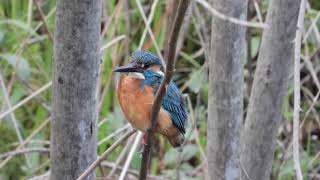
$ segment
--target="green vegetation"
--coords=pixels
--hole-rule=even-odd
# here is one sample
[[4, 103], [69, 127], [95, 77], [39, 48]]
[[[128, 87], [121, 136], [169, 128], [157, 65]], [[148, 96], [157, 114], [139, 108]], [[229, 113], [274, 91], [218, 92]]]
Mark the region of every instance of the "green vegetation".
[[[36, 0], [29, 6], [30, 0], [1, 0], [0, 5], [0, 81], [3, 80], [5, 87], [0, 86], [0, 115], [38, 90], [51, 81], [53, 57], [53, 41], [49, 38], [47, 30], [54, 35], [55, 19], [55, 1], [43, 0]], [[204, 37], [210, 37], [210, 25], [200, 24], [210, 22], [210, 14], [206, 12], [200, 6], [196, 8], [199, 12], [203, 19], [193, 15], [186, 22], [189, 26], [187, 32], [183, 35], [184, 41], [178, 56], [174, 80], [184, 93], [190, 95], [189, 108], [190, 117], [187, 135], [191, 133], [186, 146], [181, 154], [172, 148], [167, 141], [161, 137], [157, 137], [159, 142], [153, 153], [154, 157], [151, 170], [152, 175], [176, 179], [178, 166], [180, 179], [203, 179], [205, 171], [204, 156], [203, 152], [206, 148], [206, 129], [208, 97], [207, 64], [205, 57], [205, 48], [202, 41]], [[124, 1], [109, 0], [104, 2], [104, 11], [102, 27], [102, 46], [120, 36], [125, 35], [122, 39], [103, 51], [101, 65], [99, 115], [98, 142], [122, 127], [126, 124], [115, 95], [116, 77], [112, 72], [112, 68], [129, 61], [128, 55], [139, 47], [140, 39], [145, 28], [144, 24], [135, 1], [130, 1], [127, 7]], [[21, 106], [10, 115], [0, 119], [0, 155], [14, 150], [19, 146], [18, 131], [24, 140], [29, 136], [33, 136], [24, 148], [49, 148], [50, 132], [50, 123], [43, 125], [50, 116], [51, 96], [51, 87]], [[314, 177], [315, 172], [319, 174], [320, 160], [319, 156], [320, 146], [320, 101], [315, 99], [319, 91], [311, 77], [309, 69], [304, 65], [301, 71], [302, 83], [301, 122], [301, 165], [305, 179]], [[288, 90], [283, 109], [283, 119], [278, 136], [277, 150], [275, 154], [272, 178], [284, 180], [294, 179], [294, 172], [291, 149], [292, 145], [293, 90], [292, 83]], [[47, 153], [34, 152], [16, 155], [1, 168], [4, 158], [0, 158], [0, 179], [24, 179], [45, 174], [50, 168], [49, 157]], [[165, 1], [159, 1], [151, 26], [160, 49], [163, 50], [167, 36], [166, 29], [168, 25], [168, 19]], [[320, 43], [312, 31], [303, 46], [302, 52], [304, 57], [309, 58], [318, 78], [319, 77], [320, 57]], [[261, 38], [261, 29], [251, 29], [250, 52], [251, 61], [246, 62], [246, 68], [255, 66]], [[306, 31], [312, 23], [316, 19], [315, 29], [320, 30], [320, 1], [312, 0], [310, 5], [311, 9], [306, 11], [305, 22]], [[139, 172], [141, 154], [135, 153], [130, 169]], [[122, 151], [125, 144], [118, 148], [105, 160], [109, 162], [115, 162]], [[245, 70], [246, 85], [245, 106], [247, 105], [251, 71]], [[147, 35], [143, 49], [157, 53], [148, 34]], [[103, 153], [119, 135], [98, 147], [98, 154]], [[264, 18], [267, 11], [267, 1], [261, 0], [260, 7]], [[147, 1], [143, 1], [143, 6], [148, 16], [152, 4]], [[45, 16], [42, 17], [34, 2], [38, 3]], [[253, 8], [251, 18], [258, 19]], [[101, 172], [98, 167], [96, 175], [100, 176]], [[177, 164], [177, 157], [180, 157], [181, 164]], [[109, 172], [111, 168], [105, 167], [105, 172]], [[8, 96], [10, 105], [5, 101]], [[15, 119], [18, 126], [14, 126]]]

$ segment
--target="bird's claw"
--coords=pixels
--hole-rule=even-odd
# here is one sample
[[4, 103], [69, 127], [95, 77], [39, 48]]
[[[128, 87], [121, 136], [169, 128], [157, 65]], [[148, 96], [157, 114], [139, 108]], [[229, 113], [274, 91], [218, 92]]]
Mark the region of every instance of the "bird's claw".
[[142, 140], [142, 144], [144, 145], [148, 145], [148, 139], [147, 134], [144, 134]]

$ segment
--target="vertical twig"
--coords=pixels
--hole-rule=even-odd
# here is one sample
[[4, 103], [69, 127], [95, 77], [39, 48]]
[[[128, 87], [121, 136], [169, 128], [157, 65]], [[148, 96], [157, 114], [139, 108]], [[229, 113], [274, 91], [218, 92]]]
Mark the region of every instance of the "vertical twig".
[[178, 36], [184, 17], [186, 11], [188, 7], [189, 0], [180, 0], [179, 3], [178, 10], [170, 36], [167, 48], [168, 48], [167, 53], [168, 51], [167, 58], [166, 56], [167, 62], [166, 69], [164, 79], [160, 86], [159, 90], [157, 92], [153, 105], [151, 113], [151, 128], [148, 129], [147, 134], [148, 138], [148, 142], [145, 146], [143, 151], [141, 164], [139, 178], [141, 180], [145, 180], [147, 176], [148, 166], [150, 159], [151, 148], [154, 142], [154, 132], [158, 115], [161, 105], [162, 100], [166, 93], [166, 89], [169, 84], [174, 73], [175, 59], [174, 60], [176, 49], [176, 45]]
[[293, 128], [293, 153], [294, 167], [296, 172], [296, 176], [297, 180], [303, 180], [303, 178], [300, 165], [299, 154], [299, 129], [300, 97], [300, 62], [301, 40], [303, 28], [305, 9], [305, 0], [301, 0], [300, 8], [299, 13], [297, 25], [296, 35], [295, 42], [295, 53], [294, 55], [295, 59], [294, 64], [294, 107]]
[[[136, 0], [136, 3], [138, 7], [140, 13], [144, 21], [145, 25], [146, 28], [148, 32], [153, 43], [158, 55], [160, 58], [163, 64], [164, 64], [164, 61], [160, 50], [158, 46], [155, 38], [151, 28], [150, 27], [148, 23], [148, 21], [142, 7], [140, 0]], [[156, 4], [156, 1], [155, 2]], [[152, 19], [152, 16], [151, 17]]]
[[128, 170], [134, 154], [135, 153], [143, 134], [139, 131], [136, 137], [131, 149], [127, 158], [124, 167], [123, 165], [123, 169], [120, 175], [119, 180], [124, 180], [126, 176]]
[[94, 171], [97, 166], [115, 149], [124, 141], [129, 137], [137, 131], [135, 130], [133, 130], [128, 132], [120, 138], [114, 143], [99, 157], [84, 171], [77, 179], [78, 180], [82, 180], [86, 178], [90, 173]]
[[53, 40], [53, 37], [50, 31], [49, 32], [49, 27], [44, 14], [38, 1], [39, 0], [34, 0], [36, 7], [40, 15], [40, 17], [43, 22], [44, 27], [46, 32], [48, 36], [52, 43]]
[[131, 147], [133, 138], [135, 137], [131, 136], [130, 140], [129, 138], [128, 140], [122, 151], [115, 162], [114, 165], [109, 173], [107, 177], [107, 179], [112, 179], [112, 178], [115, 174], [118, 169], [118, 168], [120, 165], [120, 163], [122, 163], [124, 159], [127, 155], [130, 147]]
[[150, 28], [150, 25], [153, 19], [155, 10], [158, 3], [158, 0], [155, 0], [152, 5], [151, 8], [150, 14], [147, 20], [147, 22], [144, 30], [140, 41], [139, 46], [138, 48], [141, 49], [144, 43], [145, 38], [147, 34], [148, 28], [149, 26]]
[[32, 19], [32, 12], [33, 0], [29, 0], [28, 3], [28, 12], [27, 21], [28, 27], [32, 28], [30, 27], [32, 27], [31, 23]]

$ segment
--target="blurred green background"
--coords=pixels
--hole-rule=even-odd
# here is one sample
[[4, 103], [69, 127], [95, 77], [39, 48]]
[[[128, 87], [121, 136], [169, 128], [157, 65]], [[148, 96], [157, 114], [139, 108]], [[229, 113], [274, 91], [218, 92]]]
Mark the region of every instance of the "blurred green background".
[[[53, 49], [53, 37], [55, 26], [55, 1], [45, 0], [0, 0], [0, 69], [1, 87], [0, 96], [0, 115], [35, 92], [49, 83], [52, 77]], [[150, 174], [168, 179], [176, 179], [178, 174], [183, 179], [204, 179], [205, 167], [206, 132], [208, 85], [207, 73], [206, 44], [210, 39], [210, 25], [211, 15], [200, 6], [193, 2], [188, 16], [184, 22], [184, 31], [181, 35], [174, 80], [188, 98], [189, 112], [188, 141], [182, 153], [177, 152], [161, 137], [157, 137], [158, 143], [153, 153], [154, 157]], [[101, 141], [126, 124], [115, 95], [115, 89], [117, 77], [111, 73], [112, 68], [121, 64], [128, 62], [130, 54], [138, 48], [145, 26], [135, 1], [119, 0], [103, 0], [102, 28], [102, 46], [117, 38], [121, 39], [103, 51], [102, 58], [99, 91], [100, 96], [99, 105], [98, 153], [100, 154], [116, 140], [119, 135], [105, 141]], [[50, 125], [51, 87], [48, 88], [5, 117], [0, 119], [0, 179], [25, 179], [44, 174], [51, 168], [48, 153], [50, 146]], [[303, 173], [306, 179], [316, 177], [320, 178], [319, 154], [320, 146], [320, 101], [313, 101], [317, 95], [318, 91], [307, 68], [303, 66], [301, 72], [303, 85], [302, 89], [301, 120], [302, 135], [301, 140], [303, 149], [302, 164]], [[292, 114], [293, 103], [292, 99], [293, 89], [291, 84], [288, 90], [283, 111], [283, 119], [278, 135], [277, 148], [274, 159], [272, 179], [293, 179], [294, 172], [291, 152]], [[173, 17], [174, 9], [171, 5], [173, 0], [158, 1], [151, 27], [155, 35], [158, 46], [163, 52], [168, 36], [167, 30]], [[261, 37], [261, 29], [251, 29], [248, 37], [248, 58], [244, 60], [246, 89], [245, 93], [245, 108], [248, 100], [248, 94], [259, 49]], [[320, 69], [320, 45], [316, 38], [316, 29], [303, 43], [302, 52], [305, 57], [310, 59], [318, 77]], [[319, 34], [320, 26], [320, 0], [309, 0], [309, 6], [305, 18], [306, 31], [314, 21]], [[125, 147], [125, 143], [107, 158], [106, 162], [115, 162]], [[130, 169], [138, 173], [141, 153], [135, 153]], [[148, 34], [142, 49], [157, 53]], [[263, 19], [265, 19], [268, 4], [266, 0], [258, 1]], [[249, 17], [250, 21], [257, 21], [257, 15], [250, 0]], [[141, 1], [147, 17], [151, 10], [152, 1]], [[25, 143], [24, 149], [35, 150], [31, 153], [19, 153], [17, 149], [21, 143]], [[11, 155], [7, 152], [16, 153], [8, 162], [3, 161]], [[104, 170], [109, 173], [110, 169], [105, 165]], [[97, 169], [97, 175], [101, 176], [101, 169]]]

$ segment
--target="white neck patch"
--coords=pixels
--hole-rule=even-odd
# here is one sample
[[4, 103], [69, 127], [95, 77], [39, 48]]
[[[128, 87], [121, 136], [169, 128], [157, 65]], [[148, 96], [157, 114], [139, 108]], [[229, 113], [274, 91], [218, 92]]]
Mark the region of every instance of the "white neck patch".
[[136, 79], [145, 79], [145, 76], [141, 73], [135, 72], [131, 72], [127, 75], [129, 76]]

